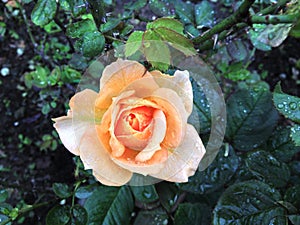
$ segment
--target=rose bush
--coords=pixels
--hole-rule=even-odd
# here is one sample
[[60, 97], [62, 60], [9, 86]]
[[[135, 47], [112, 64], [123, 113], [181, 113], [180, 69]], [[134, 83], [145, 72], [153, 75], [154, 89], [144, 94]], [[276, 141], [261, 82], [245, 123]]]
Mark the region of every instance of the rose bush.
[[79, 92], [72, 97], [69, 104], [70, 108], [67, 115], [54, 119], [54, 125], [62, 142], [70, 152], [80, 157], [86, 169], [92, 169], [95, 177], [102, 183], [106, 185], [118, 186], [128, 183], [134, 173], [145, 175], [173, 182], [187, 182], [189, 176], [193, 175], [196, 170], [201, 159], [205, 153], [205, 149], [197, 132], [193, 126], [186, 122], [192, 111], [193, 103], [193, 93], [188, 71], [176, 71], [173, 77], [157, 71], [148, 72], [143, 65], [138, 62], [118, 59], [104, 69], [100, 82], [100, 93], [87, 89]]

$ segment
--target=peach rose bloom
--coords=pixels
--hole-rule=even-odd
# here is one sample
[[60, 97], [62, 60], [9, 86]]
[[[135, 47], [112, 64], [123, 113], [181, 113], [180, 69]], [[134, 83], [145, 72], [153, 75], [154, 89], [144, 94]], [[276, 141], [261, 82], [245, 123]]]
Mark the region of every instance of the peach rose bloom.
[[200, 161], [205, 153], [205, 149], [197, 132], [193, 126], [186, 122], [192, 111], [193, 103], [193, 93], [188, 71], [176, 71], [173, 77], [157, 71], [148, 72], [143, 65], [133, 61], [119, 59], [104, 69], [100, 82], [100, 89], [99, 93], [89, 89], [83, 90], [72, 97], [69, 104], [70, 108], [67, 115], [54, 119], [54, 125], [64, 146], [72, 153], [80, 157], [86, 169], [92, 169], [93, 173], [97, 180], [106, 185], [115, 186], [123, 185], [130, 181], [133, 173], [145, 175], [173, 182], [187, 182], [189, 176], [193, 175], [197, 169]]

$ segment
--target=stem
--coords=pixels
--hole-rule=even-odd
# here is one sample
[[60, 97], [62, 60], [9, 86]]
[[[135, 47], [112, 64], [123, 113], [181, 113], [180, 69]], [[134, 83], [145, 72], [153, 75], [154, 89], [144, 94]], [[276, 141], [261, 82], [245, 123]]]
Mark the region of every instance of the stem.
[[109, 35], [104, 35], [104, 37], [113, 41], [119, 41], [125, 43], [125, 41], [111, 36]]
[[220, 23], [216, 25], [207, 32], [202, 35], [202, 36], [197, 37], [192, 41], [196, 44], [204, 43], [206, 41], [212, 38], [214, 35], [219, 33], [223, 31], [244, 20], [248, 18], [249, 10], [249, 9], [254, 2], [256, 0], [245, 0], [233, 15], [230, 16], [221, 21]]
[[257, 15], [264, 15], [272, 13], [276, 11], [283, 6], [289, 1], [287, 0], [279, 0], [277, 3], [270, 6], [260, 11]]
[[[18, 216], [19, 218], [19, 216], [35, 209], [48, 205], [53, 203], [55, 201], [51, 200], [53, 201], [44, 202], [29, 206], [29, 207], [19, 210], [17, 218]], [[5, 225], [14, 220], [13, 218], [9, 218], [9, 219], [0, 223], [0, 225]]]
[[297, 21], [298, 14], [289, 14], [287, 15], [271, 15], [259, 16], [255, 15], [251, 17], [251, 22], [253, 23], [270, 24], [288, 23], [293, 23]]

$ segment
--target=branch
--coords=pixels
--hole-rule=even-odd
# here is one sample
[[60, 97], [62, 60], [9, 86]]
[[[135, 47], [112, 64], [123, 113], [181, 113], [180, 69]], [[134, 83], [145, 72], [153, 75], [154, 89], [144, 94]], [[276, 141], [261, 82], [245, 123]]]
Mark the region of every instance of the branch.
[[194, 44], [199, 44], [204, 42], [212, 38], [214, 35], [226, 30], [236, 24], [248, 18], [249, 10], [249, 9], [254, 2], [256, 0], [245, 0], [237, 10], [230, 16], [226, 18], [218, 24], [216, 25], [207, 32], [200, 36], [193, 39]]
[[252, 23], [269, 24], [273, 24], [288, 23], [292, 23], [296, 22], [299, 16], [298, 14], [290, 14], [286, 15], [273, 15], [259, 16], [255, 15], [251, 17], [251, 21]]

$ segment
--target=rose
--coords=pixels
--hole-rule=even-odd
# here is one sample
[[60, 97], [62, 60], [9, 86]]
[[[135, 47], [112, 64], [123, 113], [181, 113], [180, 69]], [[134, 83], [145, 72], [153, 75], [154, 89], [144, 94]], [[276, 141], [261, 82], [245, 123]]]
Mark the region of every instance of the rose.
[[199, 163], [205, 152], [201, 139], [193, 126], [186, 122], [192, 111], [193, 103], [193, 93], [188, 71], [176, 71], [173, 77], [157, 71], [148, 72], [143, 65], [133, 61], [119, 59], [105, 68], [100, 81], [100, 89], [99, 93], [86, 89], [74, 95], [69, 102], [70, 107], [67, 116], [56, 118], [54, 126], [58, 133], [62, 142], [70, 152], [80, 157], [86, 169], [92, 169], [97, 180], [106, 185], [119, 186], [127, 183], [131, 179], [133, 172], [173, 182], [187, 182], [189, 177], [195, 173]]

